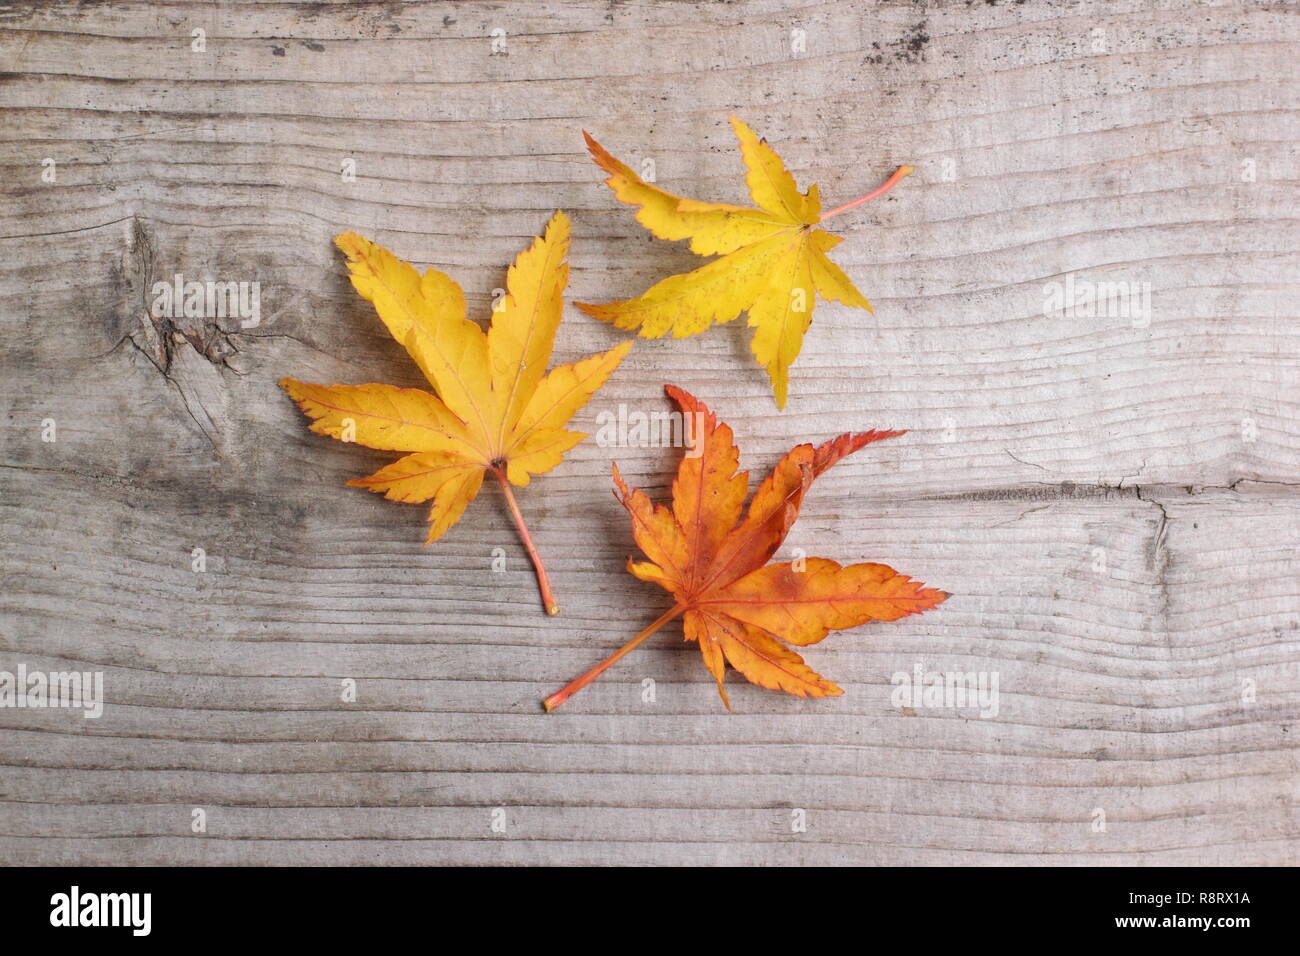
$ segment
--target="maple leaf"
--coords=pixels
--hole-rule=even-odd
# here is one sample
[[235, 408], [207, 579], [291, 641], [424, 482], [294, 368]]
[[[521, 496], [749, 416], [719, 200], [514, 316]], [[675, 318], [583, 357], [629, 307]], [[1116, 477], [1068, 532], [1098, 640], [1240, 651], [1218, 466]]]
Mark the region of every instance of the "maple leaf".
[[871, 443], [904, 434], [901, 430], [842, 434], [818, 447], [800, 444], [783, 457], [759, 487], [742, 519], [748, 488], [748, 472], [737, 473], [738, 455], [731, 429], [690, 393], [671, 385], [665, 391], [680, 407], [684, 422], [691, 421], [692, 454], [682, 457], [672, 489], [672, 508], [653, 504], [643, 492], [628, 489], [614, 465], [615, 494], [631, 515], [633, 536], [648, 561], [628, 560], [627, 570], [637, 578], [660, 585], [674, 597], [673, 606], [612, 656], [544, 701], [547, 711], [553, 710], [670, 620], [682, 615], [685, 640], [697, 642], [728, 711], [731, 707], [723, 683], [727, 663], [753, 683], [804, 698], [841, 695], [840, 688], [808, 667], [788, 645], [804, 646], [820, 642], [831, 630], [848, 629], [872, 620], [891, 621], [934, 608], [950, 595], [927, 587], [879, 563], [844, 565], [818, 557], [767, 565], [793, 525], [812, 481], [841, 459]]
[[507, 275], [507, 294], [495, 309], [487, 335], [467, 316], [463, 290], [445, 274], [432, 268], [423, 273], [376, 244], [348, 231], [334, 240], [347, 257], [353, 288], [372, 304], [394, 338], [403, 345], [437, 393], [382, 384], [323, 386], [285, 378], [279, 383], [313, 421], [311, 431], [378, 449], [410, 453], [367, 477], [347, 482], [404, 503], [432, 501], [426, 544], [434, 542], [456, 523], [489, 472], [498, 479], [521, 539], [534, 565], [545, 610], [554, 616], [559, 611], [544, 568], [509, 485], [526, 486], [532, 476], [547, 473], [587, 435], [563, 427], [621, 363], [631, 343], [546, 372], [562, 313], [570, 230], [568, 217], [557, 211], [541, 236], [516, 258]]
[[802, 194], [777, 153], [737, 118], [730, 117], [747, 171], [746, 182], [756, 208], [698, 201], [676, 196], [644, 181], [583, 131], [592, 159], [611, 176], [605, 181], [621, 202], [641, 207], [635, 218], [656, 237], [668, 240], [690, 239], [690, 251], [702, 256], [721, 256], [697, 270], [663, 279], [637, 298], [602, 305], [574, 303], [587, 314], [645, 338], [684, 337], [700, 333], [714, 323], [726, 323], [748, 310], [748, 325], [755, 329], [750, 350], [769, 375], [779, 409], [786, 406], [789, 368], [800, 352], [804, 334], [811, 323], [816, 296], [871, 311], [870, 303], [826, 254], [843, 239], [814, 226], [885, 193], [914, 168], [902, 165], [879, 189], [823, 214], [816, 184]]

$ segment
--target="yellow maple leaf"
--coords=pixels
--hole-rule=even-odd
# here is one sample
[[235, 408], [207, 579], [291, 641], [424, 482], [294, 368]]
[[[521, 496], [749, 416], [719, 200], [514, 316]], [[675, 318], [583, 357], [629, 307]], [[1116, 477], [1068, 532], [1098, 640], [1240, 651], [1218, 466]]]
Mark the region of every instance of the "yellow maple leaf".
[[746, 183], [757, 209], [681, 198], [646, 182], [584, 132], [592, 159], [611, 176], [605, 181], [621, 202], [641, 207], [636, 220], [661, 240], [690, 240], [690, 251], [702, 256], [721, 256], [698, 269], [662, 280], [634, 299], [601, 305], [574, 303], [589, 315], [646, 338], [683, 337], [700, 333], [714, 323], [726, 323], [748, 310], [748, 325], [755, 329], [750, 349], [769, 375], [779, 409], [786, 407], [789, 368], [800, 352], [803, 336], [811, 322], [816, 296], [871, 311], [871, 305], [826, 253], [843, 239], [814, 226], [831, 217], [879, 196], [914, 169], [901, 166], [883, 186], [859, 199], [823, 214], [816, 184], [802, 194], [776, 152], [734, 116], [731, 120], [747, 170]]
[[285, 378], [279, 383], [312, 420], [311, 431], [377, 449], [409, 453], [370, 476], [347, 482], [404, 502], [432, 502], [426, 543], [432, 543], [456, 523], [489, 472], [496, 477], [535, 569], [544, 607], [552, 615], [559, 611], [542, 564], [509, 485], [526, 486], [532, 476], [547, 473], [587, 435], [564, 427], [620, 364], [631, 343], [546, 372], [562, 312], [570, 231], [569, 218], [557, 211], [542, 236], [516, 258], [507, 275], [507, 295], [495, 309], [487, 335], [468, 317], [462, 289], [444, 273], [429, 268], [424, 274], [376, 244], [348, 231], [334, 241], [347, 256], [353, 287], [372, 304], [394, 338], [403, 345], [438, 394], [381, 384], [323, 386]]

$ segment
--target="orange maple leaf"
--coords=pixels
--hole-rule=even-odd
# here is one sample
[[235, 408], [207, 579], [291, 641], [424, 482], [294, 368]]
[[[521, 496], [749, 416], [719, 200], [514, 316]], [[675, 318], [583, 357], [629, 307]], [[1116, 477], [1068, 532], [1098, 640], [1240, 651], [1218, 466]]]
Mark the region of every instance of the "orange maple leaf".
[[820, 642], [830, 630], [851, 628], [872, 620], [890, 621], [932, 609], [950, 595], [927, 587], [879, 563], [843, 565], [819, 557], [767, 565], [785, 538], [814, 479], [844, 457], [873, 442], [902, 435], [903, 431], [875, 431], [841, 435], [817, 447], [801, 443], [785, 455], [759, 487], [742, 521], [749, 473], [737, 473], [738, 455], [731, 430], [698, 399], [671, 384], [664, 389], [682, 410], [683, 422], [691, 421], [692, 454], [682, 458], [673, 487], [673, 508], [653, 504], [643, 492], [628, 489], [614, 465], [616, 495], [632, 517], [633, 537], [649, 561], [628, 560], [627, 570], [640, 579], [658, 584], [674, 596], [674, 605], [615, 654], [544, 701], [547, 711], [553, 710], [666, 623], [681, 615], [686, 640], [696, 641], [729, 711], [730, 705], [723, 683], [727, 663], [753, 683], [803, 697], [838, 696], [843, 690], [812, 670], [787, 645], [804, 646]]
[[404, 502], [432, 501], [426, 543], [432, 543], [456, 523], [489, 472], [498, 480], [525, 547], [534, 565], [545, 610], [552, 615], [559, 611], [545, 571], [509, 485], [527, 486], [531, 476], [547, 473], [587, 435], [564, 427], [627, 355], [630, 342], [572, 364], [546, 370], [562, 314], [570, 230], [568, 217], [557, 211], [542, 236], [517, 257], [507, 276], [507, 294], [495, 309], [487, 335], [468, 317], [462, 289], [442, 272], [430, 268], [424, 274], [381, 247], [351, 232], [337, 236], [334, 243], [347, 255], [353, 286], [372, 304], [394, 338], [404, 346], [438, 394], [381, 384], [322, 386], [285, 378], [279, 383], [312, 420], [311, 431], [376, 449], [409, 452], [406, 456], [367, 477], [347, 482]]

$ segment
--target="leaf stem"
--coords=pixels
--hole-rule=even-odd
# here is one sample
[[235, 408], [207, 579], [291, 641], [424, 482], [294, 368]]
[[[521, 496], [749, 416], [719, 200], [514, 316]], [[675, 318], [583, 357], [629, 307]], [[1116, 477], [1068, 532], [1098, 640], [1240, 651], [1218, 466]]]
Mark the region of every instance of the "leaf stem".
[[535, 546], [504, 472], [499, 468], [491, 468], [500, 484], [523, 544], [534, 566], [538, 585], [543, 605], [547, 614], [553, 616], [558, 614], [560, 609], [552, 591], [546, 570]]
[[567, 699], [597, 678], [607, 669], [667, 623], [682, 613], [685, 609], [676, 604], [609, 657], [544, 700], [543, 705], [549, 713], [564, 703]]
[[829, 211], [823, 214], [820, 221], [824, 221], [834, 216], [863, 204], [885, 193], [894, 187], [900, 180], [914, 172], [914, 167], [905, 165], [897, 168], [893, 174], [877, 189], [857, 199]]

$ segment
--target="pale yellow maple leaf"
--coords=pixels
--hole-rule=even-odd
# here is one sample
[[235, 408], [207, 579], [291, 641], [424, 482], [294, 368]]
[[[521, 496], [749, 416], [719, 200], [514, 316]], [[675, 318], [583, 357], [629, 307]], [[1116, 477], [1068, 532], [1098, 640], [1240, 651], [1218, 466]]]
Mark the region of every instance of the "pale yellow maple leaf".
[[748, 325], [755, 329], [750, 347], [759, 365], [767, 370], [779, 408], [786, 407], [789, 369], [801, 350], [803, 337], [811, 323], [816, 296], [871, 311], [871, 305], [826, 253], [843, 239], [816, 227], [822, 221], [878, 196], [914, 170], [909, 166], [900, 167], [882, 188], [823, 215], [817, 185], [802, 194], [777, 153], [737, 118], [731, 118], [747, 171], [746, 181], [754, 208], [682, 198], [644, 181], [584, 132], [592, 159], [610, 175], [605, 181], [621, 202], [640, 207], [636, 220], [661, 240], [689, 240], [693, 254], [721, 257], [693, 271], [663, 279], [637, 298], [606, 304], [574, 303], [589, 315], [646, 338], [691, 336], [748, 311]]

